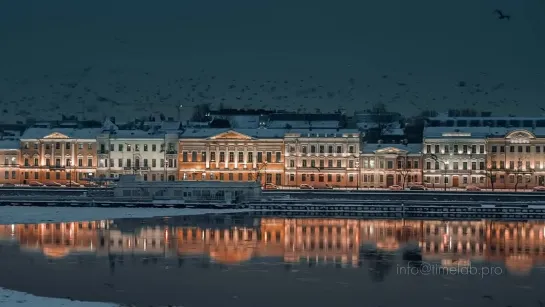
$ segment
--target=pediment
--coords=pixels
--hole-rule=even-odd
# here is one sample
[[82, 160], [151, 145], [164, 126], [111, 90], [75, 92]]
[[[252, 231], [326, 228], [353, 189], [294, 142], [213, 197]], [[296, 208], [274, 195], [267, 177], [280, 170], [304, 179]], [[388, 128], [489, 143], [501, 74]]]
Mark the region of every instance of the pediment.
[[44, 139], [69, 139], [71, 138], [61, 133], [55, 132], [44, 137]]
[[515, 130], [517, 131], [513, 131], [508, 134], [507, 133], [506, 139], [532, 139], [536, 137], [531, 132], [524, 130]]
[[253, 138], [251, 137], [246, 135], [235, 131], [234, 130], [230, 130], [225, 132], [224, 132], [214, 136], [213, 136], [209, 138], [214, 140], [223, 139], [227, 139], [246, 140], [250, 140]]
[[375, 153], [388, 154], [405, 154], [409, 151], [399, 149], [394, 147], [387, 147], [385, 148], [379, 149], [375, 151]]

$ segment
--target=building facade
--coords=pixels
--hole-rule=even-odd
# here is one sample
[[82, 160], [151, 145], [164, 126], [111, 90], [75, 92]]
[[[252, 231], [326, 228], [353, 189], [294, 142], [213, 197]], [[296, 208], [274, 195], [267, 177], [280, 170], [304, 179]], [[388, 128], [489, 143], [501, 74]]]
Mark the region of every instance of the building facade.
[[20, 151], [21, 155], [20, 164], [20, 183], [27, 184], [34, 182], [45, 184], [50, 183], [67, 184], [78, 183], [87, 179], [95, 176], [96, 171], [97, 159], [96, 136], [100, 133], [100, 129], [90, 128], [79, 129], [75, 128], [29, 128], [22, 135], [20, 141]]
[[487, 141], [488, 155], [487, 170], [488, 186], [501, 189], [523, 189], [545, 185], [545, 128], [526, 129], [518, 128], [492, 128]]
[[112, 130], [103, 131], [97, 138], [98, 148], [98, 165], [97, 172], [100, 177], [109, 178], [116, 178], [124, 174], [136, 174], [141, 175], [144, 181], [177, 181], [178, 133], [167, 133], [155, 131], [133, 130]]
[[490, 132], [490, 127], [453, 128], [455, 127], [428, 127], [424, 129], [423, 150], [423, 169], [424, 181], [428, 187], [437, 188], [462, 188], [471, 185], [482, 187], [486, 187], [487, 167], [487, 137]]
[[4, 183], [15, 184], [19, 184], [20, 182], [19, 174], [20, 154], [20, 146], [19, 141], [15, 140], [0, 140], [0, 184], [6, 184]]
[[317, 130], [311, 129], [310, 130], [290, 131], [286, 132], [284, 138], [286, 158], [284, 180], [287, 186], [294, 187], [298, 187], [302, 184], [306, 184], [315, 187], [328, 185], [342, 187], [357, 187], [359, 179], [360, 134], [357, 130], [337, 129], [321, 129]]
[[382, 188], [386, 188], [395, 185], [406, 187], [415, 184], [422, 184], [422, 151], [421, 153], [422, 144], [364, 144], [360, 161], [361, 169], [361, 178], [360, 187], [369, 188], [377, 187]]
[[210, 180], [233, 181], [259, 181], [263, 184], [269, 183], [277, 185], [283, 185], [284, 155], [283, 130], [278, 129], [219, 129], [188, 129], [181, 135], [179, 145], [179, 180]]

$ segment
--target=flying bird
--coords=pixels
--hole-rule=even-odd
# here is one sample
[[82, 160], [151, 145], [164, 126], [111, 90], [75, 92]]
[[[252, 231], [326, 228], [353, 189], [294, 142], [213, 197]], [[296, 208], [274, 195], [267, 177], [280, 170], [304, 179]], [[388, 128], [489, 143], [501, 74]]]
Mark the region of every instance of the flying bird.
[[505, 19], [510, 20], [511, 16], [509, 15], [505, 15], [502, 11], [502, 10], [497, 9], [493, 12], [497, 14], [498, 14], [498, 19]]

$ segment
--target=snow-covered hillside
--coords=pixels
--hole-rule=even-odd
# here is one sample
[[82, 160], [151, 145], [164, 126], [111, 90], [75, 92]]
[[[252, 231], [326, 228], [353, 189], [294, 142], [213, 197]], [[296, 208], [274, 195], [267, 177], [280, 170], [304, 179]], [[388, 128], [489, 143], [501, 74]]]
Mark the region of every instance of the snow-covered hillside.
[[[407, 113], [415, 113], [422, 108], [476, 107], [499, 114], [541, 115], [545, 88], [545, 0], [472, 0], [446, 1], [424, 0], [342, 1], [308, 0], [161, 1], [127, 0], [112, 1], [22, 0], [0, 2], [0, 36], [3, 42], [0, 52], [0, 122], [10, 122], [28, 117], [49, 118], [65, 114], [76, 114], [99, 119], [107, 115], [124, 119], [157, 111], [176, 117], [178, 105], [183, 105], [183, 117], [188, 116], [192, 105], [203, 102], [222, 103], [234, 107], [273, 107], [324, 111], [344, 107], [348, 110], [362, 109], [377, 101], [383, 101], [392, 108]], [[500, 20], [493, 12], [499, 9], [513, 18]]]

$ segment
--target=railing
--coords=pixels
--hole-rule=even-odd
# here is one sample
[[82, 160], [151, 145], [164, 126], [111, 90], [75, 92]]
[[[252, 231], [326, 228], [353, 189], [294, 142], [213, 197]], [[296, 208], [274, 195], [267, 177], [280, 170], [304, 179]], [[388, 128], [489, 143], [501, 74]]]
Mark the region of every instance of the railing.
[[99, 150], [101, 149], [97, 150], [97, 154], [108, 154], [109, 152], [109, 150]]
[[168, 150], [167, 149], [166, 154], [176, 154], [179, 152], [176, 150]]
[[53, 166], [49, 166], [47, 167], [51, 170], [65, 170], [66, 168], [65, 166], [55, 165]]

